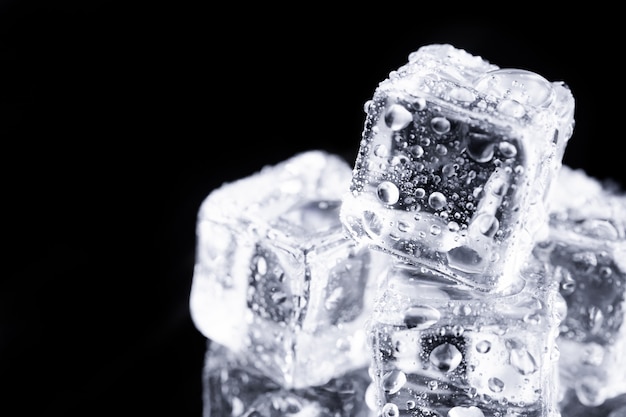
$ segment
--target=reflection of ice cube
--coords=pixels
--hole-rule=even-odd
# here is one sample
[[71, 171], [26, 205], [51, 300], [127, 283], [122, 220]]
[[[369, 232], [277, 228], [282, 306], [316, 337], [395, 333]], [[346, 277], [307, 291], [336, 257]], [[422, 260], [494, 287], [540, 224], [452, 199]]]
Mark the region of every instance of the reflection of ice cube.
[[601, 182], [589, 176], [583, 171], [563, 166], [551, 196], [550, 233], [548, 239], [538, 244], [534, 251], [536, 258], [545, 262], [549, 267], [555, 280], [560, 283], [560, 291], [567, 303], [567, 315], [562, 323], [558, 343], [561, 354], [560, 363], [562, 388], [565, 402], [572, 398], [566, 391], [573, 391], [581, 403], [587, 406], [598, 406], [607, 399], [626, 393], [626, 325], [625, 321], [626, 303], [626, 195], [611, 184]]
[[381, 254], [372, 254], [345, 236], [339, 218], [339, 198], [348, 187], [351, 170], [346, 162], [335, 156], [319, 151], [309, 151], [295, 156], [286, 161], [214, 190], [205, 200], [200, 208], [197, 229], [197, 253], [190, 300], [191, 316], [199, 330], [208, 338], [230, 348], [239, 355], [254, 358], [253, 365], [286, 388], [319, 385], [345, 372], [364, 366], [369, 359], [363, 326], [372, 304], [374, 281], [369, 279], [373, 259]]
[[426, 269], [397, 263], [389, 272], [385, 289], [375, 305], [372, 319], [369, 325], [374, 356], [371, 373], [374, 379], [373, 404], [383, 416], [411, 415], [449, 417], [460, 416], [495, 417], [500, 416], [559, 417], [557, 404], [558, 358], [556, 343], [563, 302], [556, 285], [545, 281], [543, 270], [524, 270], [524, 279], [517, 280], [519, 286], [506, 295], [477, 291], [457, 282], [442, 277]]
[[399, 256], [411, 263], [423, 264], [461, 281], [483, 289], [500, 289], [508, 285], [506, 277], [515, 276], [522, 260], [530, 253], [534, 240], [546, 223], [545, 197], [560, 165], [565, 147], [573, 131], [574, 100], [568, 88], [562, 82], [549, 82], [537, 74], [521, 70], [503, 69], [449, 45], [428, 45], [409, 55], [409, 62], [380, 83], [367, 107], [367, 117], [350, 189], [343, 200], [341, 218], [354, 238]]
[[203, 417], [326, 417], [330, 416], [351, 417], [374, 417], [364, 402], [365, 392], [370, 380], [366, 366], [330, 380], [321, 386], [286, 389], [256, 370], [254, 364], [250, 362], [250, 358], [241, 358], [226, 348], [214, 342], [209, 341], [203, 373], [204, 399]]

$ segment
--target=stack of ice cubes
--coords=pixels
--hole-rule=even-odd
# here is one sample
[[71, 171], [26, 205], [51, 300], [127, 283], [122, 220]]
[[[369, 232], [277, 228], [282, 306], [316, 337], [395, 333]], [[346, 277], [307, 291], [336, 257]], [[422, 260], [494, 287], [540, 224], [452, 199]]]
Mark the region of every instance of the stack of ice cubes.
[[310, 150], [214, 190], [204, 201], [198, 213], [196, 261], [189, 304], [195, 325], [208, 338], [204, 372], [204, 417], [579, 417], [623, 417], [626, 413], [626, 329], [624, 318], [626, 286], [626, 197], [616, 189], [562, 165], [563, 154], [574, 129], [574, 98], [564, 82], [551, 82], [531, 71], [501, 68], [446, 43], [423, 46], [409, 56], [409, 61], [380, 83], [365, 107], [367, 115], [355, 165], [322, 150]]

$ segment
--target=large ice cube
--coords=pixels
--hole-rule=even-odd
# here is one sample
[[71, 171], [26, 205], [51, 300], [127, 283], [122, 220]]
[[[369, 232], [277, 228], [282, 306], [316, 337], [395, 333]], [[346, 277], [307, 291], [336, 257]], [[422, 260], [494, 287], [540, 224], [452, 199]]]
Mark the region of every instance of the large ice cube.
[[573, 394], [581, 404], [589, 407], [601, 405], [605, 400], [626, 393], [626, 270], [626, 195], [612, 183], [604, 183], [588, 175], [582, 170], [563, 166], [551, 196], [550, 231], [548, 239], [537, 244], [534, 253], [537, 259], [544, 261], [550, 269], [555, 281], [560, 282], [560, 291], [567, 303], [567, 315], [561, 326], [558, 344], [561, 353], [560, 366], [562, 395], [564, 404], [572, 400]]
[[456, 281], [443, 279], [426, 268], [397, 263], [390, 270], [385, 288], [377, 302], [369, 325], [373, 355], [372, 370], [373, 382], [368, 402], [384, 417], [413, 416], [442, 417], [558, 417], [558, 354], [556, 339], [564, 308], [556, 283], [547, 281], [541, 264], [523, 271], [523, 277], [509, 293], [493, 294], [476, 290]]
[[197, 255], [190, 297], [190, 309], [194, 323], [206, 337], [227, 347], [240, 356], [250, 358], [249, 363], [285, 388], [297, 388], [324, 384], [332, 378], [368, 364], [369, 355], [365, 340], [364, 323], [371, 309], [375, 287], [374, 272], [376, 254], [348, 239], [339, 220], [340, 196], [348, 189], [351, 172], [349, 165], [337, 156], [320, 151], [309, 151], [297, 155], [274, 166], [268, 166], [256, 174], [223, 185], [209, 194], [199, 209], [197, 228]]
[[367, 115], [349, 193], [343, 199], [341, 218], [351, 235], [360, 241], [398, 256], [410, 263], [421, 264], [455, 279], [484, 290], [499, 290], [511, 284], [506, 278], [514, 277], [546, 223], [545, 197], [561, 164], [564, 149], [573, 131], [574, 98], [564, 82], [549, 82], [538, 74], [524, 70], [500, 68], [451, 45], [435, 44], [422, 47], [410, 55], [407, 64], [390, 73], [388, 78], [380, 83], [366, 107]]
[[203, 417], [376, 417], [364, 402], [365, 392], [370, 382], [367, 366], [346, 373], [320, 386], [303, 387], [298, 389], [286, 389], [258, 371], [250, 358], [239, 357], [228, 349], [214, 342], [209, 341], [203, 373], [204, 401]]

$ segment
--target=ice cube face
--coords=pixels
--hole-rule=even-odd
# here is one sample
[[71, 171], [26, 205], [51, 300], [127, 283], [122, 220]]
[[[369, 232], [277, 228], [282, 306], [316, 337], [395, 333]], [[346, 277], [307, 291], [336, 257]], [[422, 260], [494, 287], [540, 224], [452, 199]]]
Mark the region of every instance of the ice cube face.
[[204, 401], [203, 417], [326, 417], [330, 416], [351, 417], [376, 417], [364, 402], [365, 392], [370, 382], [366, 366], [330, 380], [321, 386], [304, 387], [297, 389], [287, 389], [256, 370], [254, 364], [249, 363], [250, 359], [239, 357], [223, 346], [209, 341], [203, 373]]
[[546, 276], [542, 269], [524, 271], [524, 280], [517, 280], [519, 287], [506, 294], [497, 295], [481, 292], [451, 280], [446, 281], [426, 268], [398, 263], [390, 270], [384, 292], [376, 303], [369, 327], [373, 354], [372, 370], [373, 384], [370, 401], [382, 417], [412, 416], [463, 417], [500, 417], [504, 416], [531, 417], [560, 416], [557, 404], [558, 356], [556, 341], [562, 310], [553, 307], [564, 304], [556, 285], [545, 280]]
[[190, 297], [190, 307], [194, 324], [206, 337], [229, 348], [238, 355], [250, 358], [250, 363], [285, 388], [321, 385], [336, 376], [366, 365], [369, 360], [364, 325], [372, 306], [375, 287], [376, 254], [348, 239], [339, 220], [340, 197], [349, 186], [351, 168], [339, 157], [320, 151], [310, 151], [300, 154], [248, 177], [223, 185], [208, 196], [200, 207], [197, 226], [197, 253]]
[[626, 194], [589, 176], [583, 171], [563, 166], [559, 174], [558, 181], [551, 198], [552, 204], [549, 238], [537, 244], [534, 252], [535, 258], [546, 263], [554, 281], [560, 283], [560, 292], [567, 303], [567, 314], [561, 325], [558, 343], [560, 351], [561, 388], [564, 402], [570, 401], [573, 393], [579, 403], [589, 407], [602, 405], [606, 400], [626, 393], [626, 364], [623, 359], [626, 355]]
[[422, 47], [408, 57], [410, 61], [381, 82], [366, 107], [367, 117], [349, 191], [342, 201], [341, 218], [350, 234], [356, 239], [412, 263], [424, 265], [481, 290], [498, 291], [512, 284], [507, 280], [516, 275], [521, 260], [531, 252], [535, 237], [544, 231], [546, 221], [546, 195], [560, 166], [565, 147], [573, 131], [574, 99], [566, 85], [560, 82], [549, 82], [537, 74], [518, 69], [502, 69], [453, 46], [436, 44]]

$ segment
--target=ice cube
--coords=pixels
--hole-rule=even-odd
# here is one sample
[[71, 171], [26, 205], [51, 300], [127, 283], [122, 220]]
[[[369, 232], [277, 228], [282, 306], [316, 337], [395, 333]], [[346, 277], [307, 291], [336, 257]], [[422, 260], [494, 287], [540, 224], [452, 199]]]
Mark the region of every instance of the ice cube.
[[546, 222], [546, 196], [561, 164], [566, 145], [573, 132], [574, 98], [564, 82], [549, 82], [538, 74], [524, 70], [501, 68], [448, 44], [433, 44], [420, 48], [409, 56], [408, 62], [379, 84], [366, 108], [367, 115], [349, 192], [343, 199], [341, 218], [350, 234], [359, 241], [395, 255], [408, 262], [426, 266], [479, 289], [499, 291], [511, 284], [506, 278], [516, 277], [522, 261], [531, 251], [535, 239], [543, 233]]
[[559, 417], [558, 400], [558, 354], [556, 339], [564, 308], [557, 307], [564, 304], [556, 283], [546, 280], [547, 274], [540, 268], [522, 270], [523, 279], [514, 281], [519, 285], [506, 293], [481, 292], [457, 281], [444, 278], [425, 267], [420, 267], [398, 262], [389, 271], [388, 280], [374, 308], [372, 319], [369, 325], [373, 358], [370, 372], [373, 378], [370, 402], [381, 417], [412, 416], [447, 417]]
[[614, 183], [602, 182], [588, 175], [582, 170], [563, 166], [551, 196], [550, 229], [549, 238], [537, 244], [534, 251], [535, 257], [547, 264], [555, 281], [559, 282], [561, 292], [567, 304], [567, 316], [562, 322], [558, 344], [561, 353], [560, 366], [562, 395], [564, 404], [572, 400], [572, 392], [581, 404], [590, 407], [599, 406], [606, 400], [626, 393], [626, 280], [626, 195]]
[[364, 323], [371, 309], [375, 286], [376, 254], [347, 237], [339, 220], [340, 197], [349, 186], [351, 169], [345, 161], [337, 156], [320, 151], [308, 151], [242, 179], [223, 185], [209, 194], [200, 207], [197, 225], [197, 251], [190, 298], [190, 309], [195, 326], [208, 338], [227, 347], [239, 355], [250, 359], [251, 364], [285, 388], [298, 388], [321, 385], [333, 378], [366, 365], [370, 359], [365, 338]]
[[257, 370], [249, 358], [238, 356], [223, 346], [209, 340], [203, 373], [204, 404], [202, 417], [326, 417], [330, 416], [345, 417], [375, 417], [364, 401], [366, 390], [370, 382], [367, 367], [361, 367], [331, 380], [320, 386], [313, 386], [296, 389], [286, 389]]

